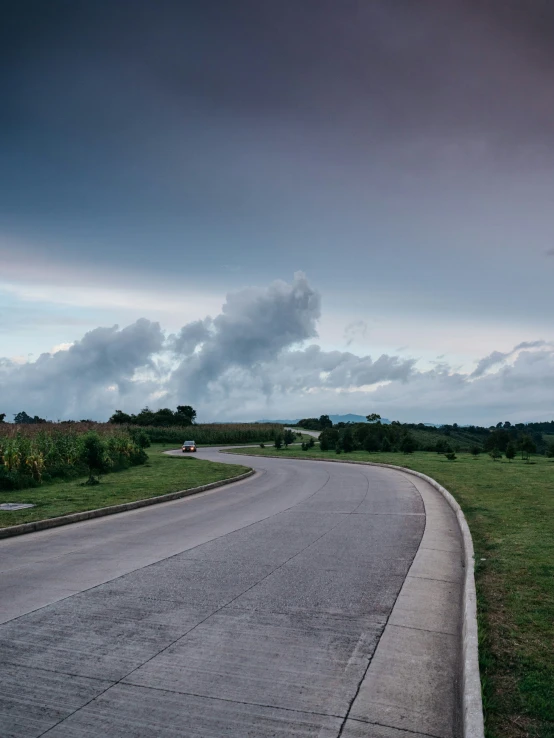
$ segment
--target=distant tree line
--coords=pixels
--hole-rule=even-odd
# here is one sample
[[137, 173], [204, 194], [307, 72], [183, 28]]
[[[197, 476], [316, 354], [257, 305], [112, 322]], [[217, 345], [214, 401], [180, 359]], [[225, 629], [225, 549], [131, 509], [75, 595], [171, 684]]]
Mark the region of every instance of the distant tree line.
[[323, 415], [318, 418], [305, 418], [298, 422], [298, 427], [321, 431], [319, 439], [322, 450], [334, 450], [347, 453], [354, 450], [377, 451], [400, 451], [408, 453], [418, 450], [436, 452], [453, 459], [457, 451], [469, 451], [476, 456], [483, 452], [489, 453], [493, 459], [500, 458], [504, 455], [511, 461], [519, 452], [525, 460], [532, 454], [541, 453], [554, 458], [554, 421], [511, 424], [508, 420], [489, 427], [474, 426], [461, 426], [456, 423], [435, 427], [420, 423], [402, 423], [395, 421], [385, 425], [378, 414], [373, 413], [366, 416], [368, 423], [343, 423], [333, 424], [328, 415]]
[[137, 414], [128, 414], [118, 410], [110, 417], [109, 422], [116, 424], [165, 427], [189, 426], [194, 424], [196, 417], [196, 411], [190, 406], [178, 405], [175, 411], [168, 408], [163, 408], [156, 411], [153, 411], [146, 407]]

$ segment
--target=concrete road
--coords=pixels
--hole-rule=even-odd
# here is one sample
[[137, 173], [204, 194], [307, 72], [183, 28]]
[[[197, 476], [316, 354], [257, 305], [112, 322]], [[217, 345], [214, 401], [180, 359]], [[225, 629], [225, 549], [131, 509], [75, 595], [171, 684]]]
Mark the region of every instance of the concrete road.
[[[419, 736], [455, 737], [457, 733], [457, 665], [461, 570], [458, 533], [445, 502], [401, 473], [372, 467], [256, 457], [243, 458], [259, 472], [243, 482], [189, 498], [0, 542], [0, 737], [5, 738], [78, 738], [104, 736], [115, 738], [317, 736], [321, 738], [413, 738]], [[235, 462], [237, 458], [202, 449], [198, 457]]]

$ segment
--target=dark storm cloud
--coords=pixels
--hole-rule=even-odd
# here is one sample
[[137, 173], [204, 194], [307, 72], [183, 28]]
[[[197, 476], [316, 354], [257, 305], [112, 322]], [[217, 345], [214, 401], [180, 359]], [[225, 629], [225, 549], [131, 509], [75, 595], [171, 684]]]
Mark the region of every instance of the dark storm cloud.
[[[298, 155], [311, 157], [316, 178], [318, 159], [330, 170], [343, 167], [355, 188], [360, 177], [367, 179], [368, 166], [412, 166], [421, 171], [438, 159], [447, 167], [454, 157], [482, 159], [484, 145], [518, 160], [518, 145], [533, 149], [552, 142], [554, 52], [547, 29], [552, 27], [554, 11], [539, 0], [523, 3], [384, 0], [312, 0], [262, 3], [252, 0], [209, 2], [84, 1], [6, 2], [0, 38], [4, 74], [0, 86], [3, 101], [1, 162], [5, 174], [2, 198], [7, 222], [21, 228], [40, 217], [42, 230], [67, 231], [69, 244], [93, 217], [97, 247], [107, 254], [111, 234], [119, 237], [119, 251], [109, 256], [115, 262], [142, 243], [135, 223], [147, 223], [149, 236], [165, 231], [172, 250], [177, 249], [184, 216], [189, 234], [208, 216], [238, 225], [245, 213], [269, 218], [277, 198], [287, 200], [279, 179], [286, 179], [292, 202], [296, 197], [294, 161]], [[382, 149], [388, 141], [397, 149]]]

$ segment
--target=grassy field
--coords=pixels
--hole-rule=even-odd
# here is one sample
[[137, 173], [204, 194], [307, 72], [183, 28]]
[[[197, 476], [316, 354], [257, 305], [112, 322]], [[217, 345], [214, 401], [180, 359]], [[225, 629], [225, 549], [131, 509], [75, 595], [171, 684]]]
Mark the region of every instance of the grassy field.
[[62, 481], [22, 490], [0, 492], [0, 502], [20, 502], [36, 504], [35, 508], [9, 512], [0, 512], [0, 527], [4, 527], [102, 507], [157, 496], [176, 491], [188, 489], [239, 475], [247, 471], [248, 466], [220, 464], [196, 458], [192, 456], [174, 457], [161, 454], [167, 445], [157, 444], [147, 449], [149, 459], [146, 464], [106, 475], [97, 486], [81, 486], [86, 477], [70, 481]]
[[455, 462], [435, 453], [417, 452], [413, 454], [355, 452], [338, 456], [335, 452], [321, 452], [317, 447], [305, 453], [297, 446], [279, 452], [274, 448], [252, 449], [247, 453], [346, 460], [374, 461], [399, 465], [422, 472], [434, 478], [453, 493], [463, 509], [471, 530], [475, 547], [479, 614], [481, 671], [488, 738], [554, 738], [554, 460], [536, 456], [529, 464], [518, 459], [510, 462], [504, 459], [494, 462], [487, 454], [476, 458], [461, 453]]

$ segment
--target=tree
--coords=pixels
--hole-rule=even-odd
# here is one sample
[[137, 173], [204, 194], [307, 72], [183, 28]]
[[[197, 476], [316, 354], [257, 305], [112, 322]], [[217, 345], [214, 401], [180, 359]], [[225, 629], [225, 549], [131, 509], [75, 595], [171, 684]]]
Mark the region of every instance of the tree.
[[376, 413], [372, 413], [368, 415], [367, 414], [366, 418], [369, 423], [380, 423], [381, 419], [380, 415]]
[[274, 446], [277, 449], [281, 449], [283, 442], [283, 436], [280, 434], [275, 435]]
[[36, 415], [33, 417], [29, 416], [26, 412], [22, 411], [23, 412], [17, 413], [14, 417], [14, 424], [32, 424], [45, 423], [46, 420]]
[[364, 442], [363, 446], [365, 451], [372, 452], [380, 450], [381, 446], [378, 437], [372, 434], [368, 434]]
[[287, 446], [290, 444], [294, 443], [296, 436], [295, 438], [295, 433], [289, 429], [286, 429], [284, 432], [283, 439], [284, 445]]
[[498, 459], [502, 458], [502, 453], [499, 449], [495, 447], [489, 453], [494, 462]]
[[322, 433], [319, 438], [320, 448], [323, 451], [328, 451], [330, 448], [328, 436], [324, 433]]
[[345, 453], [353, 452], [354, 448], [354, 443], [351, 429], [347, 428], [344, 433], [342, 437], [342, 448]]
[[0, 423], [4, 423], [5, 421], [6, 413], [0, 413]]
[[406, 454], [410, 454], [414, 452], [417, 448], [417, 444], [415, 439], [410, 433], [406, 433], [406, 435], [402, 439], [400, 445], [400, 450]]
[[320, 437], [320, 447], [322, 441], [326, 448], [321, 450], [335, 449], [339, 441], [339, 432], [334, 428], [326, 428], [321, 432]]
[[456, 455], [453, 451], [445, 454], [446, 459], [452, 461], [457, 459]]
[[554, 441], [552, 441], [548, 443], [548, 444], [545, 452], [547, 457], [550, 458], [554, 458]]
[[313, 448], [315, 445], [315, 441], [312, 435], [310, 437], [307, 443], [308, 448]]
[[535, 443], [531, 437], [527, 434], [523, 434], [520, 439], [519, 444], [519, 448], [521, 452], [522, 458], [528, 462], [531, 454], [536, 453], [537, 449]]
[[196, 416], [196, 412], [192, 406], [188, 406], [178, 405], [176, 409], [176, 415], [179, 416], [179, 420], [183, 420], [182, 425], [191, 425], [195, 422]]
[[321, 415], [319, 419], [319, 424], [321, 429], [323, 430], [327, 428], [332, 428], [334, 423], [330, 420], [329, 415]]
[[114, 414], [109, 418], [109, 423], [118, 424], [129, 424], [133, 422], [131, 417], [136, 417], [125, 413], [120, 410], [116, 410]]
[[384, 437], [381, 446], [381, 450], [384, 452], [390, 452], [392, 449], [392, 445], [390, 441], [387, 437]]
[[470, 450], [472, 455], [476, 458], [480, 455], [481, 451], [481, 448], [477, 445], [473, 445]]
[[514, 444], [510, 441], [507, 446], [506, 449], [505, 453], [506, 457], [509, 461], [511, 461], [515, 458], [516, 454], [516, 449]]

